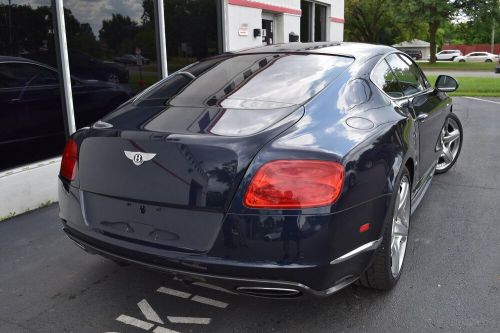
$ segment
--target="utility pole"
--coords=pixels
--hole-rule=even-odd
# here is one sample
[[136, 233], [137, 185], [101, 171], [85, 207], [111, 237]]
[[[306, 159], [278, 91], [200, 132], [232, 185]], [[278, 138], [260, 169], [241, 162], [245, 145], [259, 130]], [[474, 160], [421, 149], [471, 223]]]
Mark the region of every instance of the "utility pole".
[[8, 15], [8, 22], [9, 40], [9, 44], [10, 54], [11, 56], [15, 55], [13, 54], [12, 35], [12, 26], [11, 13], [11, 9], [12, 3], [11, 5], [11, 0], [9, 0]]
[[495, 17], [493, 17], [492, 24], [491, 42], [491, 53], [494, 53], [495, 35], [495, 21], [496, 21]]

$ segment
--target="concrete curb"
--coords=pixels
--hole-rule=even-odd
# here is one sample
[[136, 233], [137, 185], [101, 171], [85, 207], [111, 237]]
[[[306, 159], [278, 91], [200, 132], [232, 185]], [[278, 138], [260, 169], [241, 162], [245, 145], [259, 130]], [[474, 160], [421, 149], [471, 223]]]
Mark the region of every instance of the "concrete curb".
[[57, 178], [59, 171], [61, 158], [59, 157], [5, 171], [0, 173], [0, 221], [7, 218], [44, 206], [57, 201]]

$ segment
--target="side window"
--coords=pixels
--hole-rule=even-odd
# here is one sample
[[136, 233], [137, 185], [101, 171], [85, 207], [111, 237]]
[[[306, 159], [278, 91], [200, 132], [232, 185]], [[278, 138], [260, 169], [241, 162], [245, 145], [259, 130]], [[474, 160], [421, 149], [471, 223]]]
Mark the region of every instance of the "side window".
[[11, 64], [4, 63], [0, 63], [0, 88], [7, 88], [16, 87], [20, 86], [20, 85], [19, 81], [14, 72]]
[[[419, 92], [424, 90], [425, 88], [421, 78], [414, 72], [408, 63], [404, 61], [401, 57], [396, 54], [391, 54], [385, 58], [394, 72], [398, 80], [403, 91], [404, 95], [411, 95]], [[414, 70], [419, 70], [415, 66]], [[411, 61], [407, 60], [411, 63]]]
[[38, 85], [57, 84], [58, 80], [55, 72], [41, 66], [23, 63], [2, 63], [0, 66], [0, 87], [4, 88], [13, 87], [24, 87], [32, 85]]
[[393, 72], [385, 60], [379, 63], [374, 69], [371, 76], [374, 83], [390, 96], [395, 98], [399, 98], [404, 96], [402, 91], [396, 78]]
[[33, 80], [31, 84], [32, 85], [53, 85], [58, 83], [58, 79], [57, 74], [56, 72], [46, 68], [39, 66], [34, 66], [38, 71], [37, 75]]
[[420, 84], [422, 85], [423, 89], [427, 88], [431, 86], [429, 82], [423, 73], [415, 63], [409, 57], [400, 54], [399, 57], [401, 57], [406, 63], [406, 64], [410, 66], [410, 68], [411, 72], [415, 74]]

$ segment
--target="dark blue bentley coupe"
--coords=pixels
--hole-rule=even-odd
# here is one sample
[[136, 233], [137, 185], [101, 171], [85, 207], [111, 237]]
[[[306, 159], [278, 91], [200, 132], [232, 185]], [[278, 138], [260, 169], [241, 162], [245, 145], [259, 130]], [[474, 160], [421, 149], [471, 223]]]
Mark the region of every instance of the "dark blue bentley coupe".
[[445, 94], [457, 89], [458, 83], [450, 76], [439, 76], [433, 88], [414, 61], [405, 54], [391, 47], [349, 43], [292, 43], [258, 48], [212, 57], [184, 68], [149, 88], [91, 126], [78, 130], [68, 141], [62, 157], [59, 187], [60, 214], [66, 234], [84, 250], [121, 262], [137, 264], [167, 272], [187, 282], [207, 281], [246, 295], [281, 298], [309, 295], [327, 296], [356, 281], [371, 288], [387, 290], [394, 286], [401, 275], [408, 241], [411, 217], [425, 193], [434, 174], [448, 171], [458, 158], [463, 140], [461, 123], [452, 110], [452, 100]]

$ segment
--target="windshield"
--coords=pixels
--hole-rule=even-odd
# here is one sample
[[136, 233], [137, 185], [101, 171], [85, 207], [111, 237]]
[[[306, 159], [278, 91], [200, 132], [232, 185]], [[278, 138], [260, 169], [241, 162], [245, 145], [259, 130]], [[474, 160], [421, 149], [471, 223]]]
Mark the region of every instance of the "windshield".
[[299, 104], [303, 103], [318, 93], [343, 72], [355, 59], [347, 57], [329, 55], [307, 54], [250, 54], [221, 56], [203, 61], [171, 76], [139, 99], [136, 103], [155, 105], [161, 104], [175, 106], [215, 106], [227, 108], [276, 108]]

